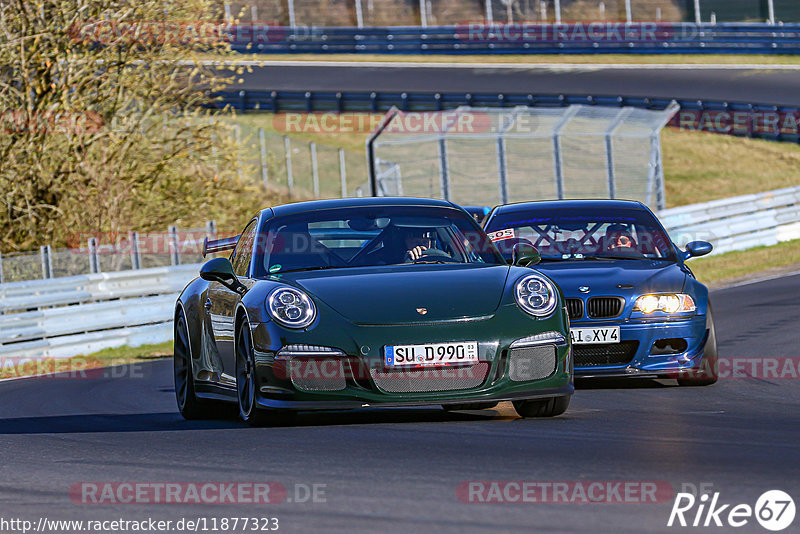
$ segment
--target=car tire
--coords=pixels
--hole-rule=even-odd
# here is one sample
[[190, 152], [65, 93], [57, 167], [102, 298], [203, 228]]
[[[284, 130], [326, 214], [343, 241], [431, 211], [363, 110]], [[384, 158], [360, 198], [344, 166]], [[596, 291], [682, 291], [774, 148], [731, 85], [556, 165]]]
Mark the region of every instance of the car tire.
[[446, 411], [473, 410], [484, 410], [493, 408], [497, 406], [498, 402], [473, 402], [475, 403], [452, 404], [446, 404], [441, 407]]
[[256, 390], [258, 386], [255, 364], [251, 330], [248, 322], [244, 320], [240, 325], [237, 332], [235, 348], [236, 356], [236, 384], [239, 418], [250, 426], [281, 426], [293, 423], [295, 412], [265, 410], [258, 407], [257, 402]]
[[714, 323], [710, 305], [708, 312], [709, 334], [704, 351], [702, 362], [702, 371], [698, 372], [699, 377], [683, 378], [677, 378], [678, 385], [684, 387], [700, 387], [712, 385], [718, 381], [718, 354]]
[[520, 416], [524, 418], [543, 417], [554, 417], [563, 414], [569, 406], [571, 395], [563, 396], [553, 397], [548, 399], [536, 400], [514, 401], [513, 404], [515, 409]]
[[179, 309], [176, 315], [174, 325], [174, 340], [173, 361], [175, 393], [179, 412], [185, 420], [195, 420], [208, 418], [211, 414], [206, 410], [207, 406], [196, 397], [194, 385], [194, 379], [192, 370], [190, 340], [187, 322], [183, 310]]

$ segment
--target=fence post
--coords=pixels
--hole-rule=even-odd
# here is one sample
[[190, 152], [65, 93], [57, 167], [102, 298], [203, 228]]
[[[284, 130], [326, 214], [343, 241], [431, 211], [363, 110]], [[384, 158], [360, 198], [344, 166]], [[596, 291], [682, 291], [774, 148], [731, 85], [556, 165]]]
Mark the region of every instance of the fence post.
[[419, 0], [420, 16], [421, 27], [427, 27], [427, 0]]
[[50, 245], [44, 245], [40, 247], [40, 251], [42, 268], [42, 279], [48, 279], [52, 278], [52, 267], [51, 250]]
[[694, 0], [695, 21], [697, 25], [700, 25], [702, 22], [700, 7], [700, 0]]
[[439, 166], [440, 174], [441, 197], [445, 200], [450, 200], [449, 175], [449, 167], [447, 153], [446, 140], [444, 137], [440, 137], [438, 143]]
[[562, 130], [566, 125], [578, 111], [579, 107], [574, 105], [569, 107], [553, 128], [553, 150], [555, 182], [557, 198], [560, 200], [564, 198], [564, 187], [563, 164], [561, 149], [561, 142], [560, 138]]
[[363, 21], [363, 17], [362, 6], [361, 0], [355, 0], [355, 6], [357, 25], [358, 28], [362, 28], [364, 23]]
[[632, 22], [632, 15], [631, 0], [625, 0], [626, 18], [627, 22], [630, 23]]
[[175, 266], [180, 264], [180, 259], [178, 237], [178, 229], [176, 225], [172, 225], [168, 227], [168, 231], [170, 246], [170, 251], [171, 265]]
[[243, 179], [243, 169], [241, 157], [241, 130], [239, 125], [237, 124], [234, 129], [235, 133], [236, 147], [237, 173], [239, 180], [242, 181]]
[[215, 237], [217, 233], [217, 225], [215, 220], [211, 220], [206, 222], [206, 233], [209, 238], [210, 239]]
[[263, 128], [259, 128], [260, 153], [261, 167], [262, 180], [265, 187], [268, 186], [268, 173], [267, 160], [266, 145], [265, 134]]
[[562, 23], [561, 22], [561, 9], [560, 0], [554, 0], [555, 22], [558, 24]]
[[319, 198], [319, 175], [318, 171], [317, 148], [316, 143], [312, 141], [309, 144], [311, 160], [312, 179], [314, 198]]
[[290, 27], [295, 29], [296, 25], [295, 11], [294, 4], [294, 0], [288, 0], [288, 7]]
[[2, 264], [2, 254], [0, 251], [0, 283], [2, 283], [4, 282], [4, 278]]
[[493, 24], [493, 19], [492, 0], [485, 0], [485, 22], [488, 26]]
[[504, 137], [501, 133], [497, 138], [496, 142], [497, 144], [497, 152], [498, 172], [501, 204], [507, 204], [509, 200], [508, 192], [506, 146]]
[[90, 273], [95, 274], [100, 272], [100, 267], [98, 255], [97, 244], [97, 237], [90, 237], [88, 241], [89, 267]]
[[633, 108], [622, 108], [610, 123], [605, 132], [606, 162], [609, 198], [613, 199], [616, 198], [616, 187], [613, 148], [613, 141], [612, 137], [619, 125], [623, 123], [632, 112]]
[[341, 194], [342, 198], [347, 198], [347, 177], [345, 159], [345, 154], [343, 149], [339, 148], [338, 150], [339, 158], [340, 177], [341, 185]]
[[139, 236], [137, 230], [129, 233], [130, 250], [132, 269], [141, 269], [141, 254], [139, 248]]
[[540, 17], [543, 22], [547, 22], [547, 4], [544, 0], [540, 0]]
[[775, 21], [774, 0], [767, 0], [768, 4], [768, 23], [772, 25], [776, 24], [775, 23]]
[[285, 157], [288, 187], [290, 196], [292, 195], [293, 191], [293, 172], [292, 167], [291, 148], [291, 144], [289, 136], [284, 136]]

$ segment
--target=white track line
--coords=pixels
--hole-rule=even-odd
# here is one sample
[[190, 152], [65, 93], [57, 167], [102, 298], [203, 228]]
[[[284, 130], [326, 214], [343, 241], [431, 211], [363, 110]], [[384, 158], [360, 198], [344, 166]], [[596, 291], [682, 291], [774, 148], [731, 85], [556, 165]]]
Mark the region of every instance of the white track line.
[[[271, 60], [267, 61], [249, 60], [202, 60], [202, 64], [209, 66], [285, 67], [378, 68], [427, 69], [434, 68], [475, 70], [474, 69], [490, 70], [494, 69], [515, 70], [573, 71], [614, 70], [768, 70], [786, 70], [791, 71], [800, 70], [800, 65], [736, 64], [623, 64], [601, 63], [594, 64], [544, 63], [537, 64], [511, 63], [478, 63], [410, 62], [370, 61], [295, 61]], [[187, 60], [180, 63], [192, 63]]]

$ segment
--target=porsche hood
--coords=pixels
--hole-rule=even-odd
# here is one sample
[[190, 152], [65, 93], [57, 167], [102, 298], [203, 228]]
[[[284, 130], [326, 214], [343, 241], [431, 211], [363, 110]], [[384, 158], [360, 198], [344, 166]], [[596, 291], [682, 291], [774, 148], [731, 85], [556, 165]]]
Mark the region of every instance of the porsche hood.
[[291, 278], [294, 283], [354, 323], [364, 325], [406, 324], [420, 322], [445, 321], [494, 315], [501, 302], [510, 268], [502, 265], [492, 266], [455, 265], [444, 268], [440, 265], [404, 265], [390, 268], [358, 269], [342, 269], [301, 273]]

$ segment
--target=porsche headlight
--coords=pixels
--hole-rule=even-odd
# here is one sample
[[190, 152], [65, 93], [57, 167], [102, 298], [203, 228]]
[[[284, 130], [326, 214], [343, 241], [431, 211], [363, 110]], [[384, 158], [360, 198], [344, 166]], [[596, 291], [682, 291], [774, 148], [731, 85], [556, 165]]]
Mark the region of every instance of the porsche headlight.
[[654, 294], [652, 295], [643, 295], [637, 298], [634, 307], [634, 311], [639, 311], [645, 314], [650, 314], [656, 311], [661, 311], [667, 313], [682, 313], [695, 311], [696, 307], [695, 303], [691, 296], [684, 294]]
[[314, 321], [316, 314], [316, 309], [314, 304], [310, 297], [300, 290], [288, 287], [279, 287], [271, 292], [267, 298], [267, 309], [269, 314], [277, 323], [290, 328], [303, 328], [308, 326]]
[[537, 274], [530, 274], [524, 276], [518, 280], [515, 286], [515, 298], [517, 303], [525, 312], [538, 317], [545, 317], [551, 315], [557, 307], [558, 301], [557, 292], [552, 283], [543, 277]]

